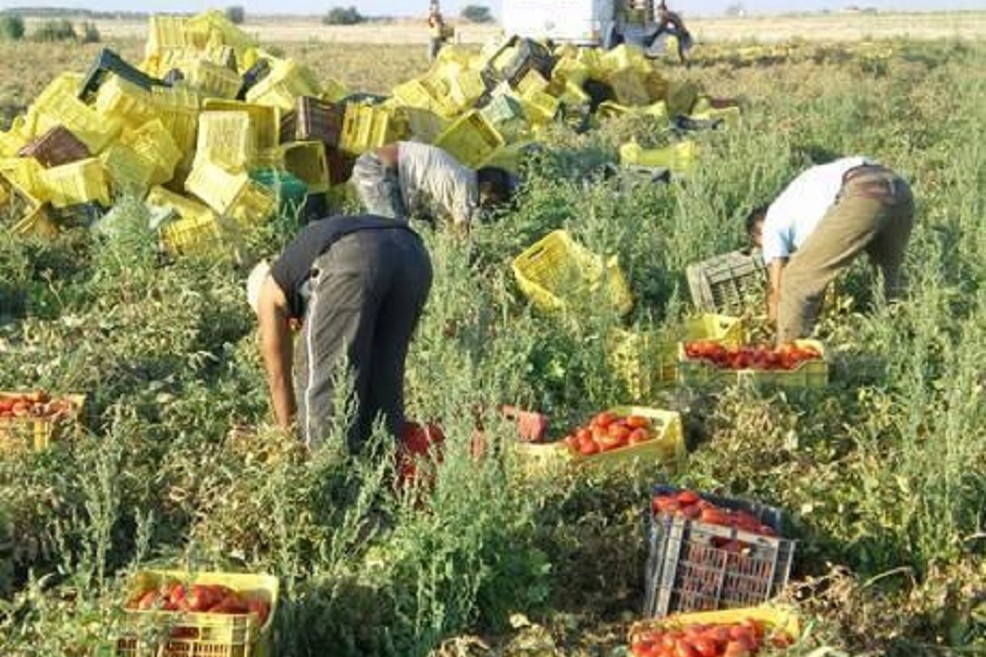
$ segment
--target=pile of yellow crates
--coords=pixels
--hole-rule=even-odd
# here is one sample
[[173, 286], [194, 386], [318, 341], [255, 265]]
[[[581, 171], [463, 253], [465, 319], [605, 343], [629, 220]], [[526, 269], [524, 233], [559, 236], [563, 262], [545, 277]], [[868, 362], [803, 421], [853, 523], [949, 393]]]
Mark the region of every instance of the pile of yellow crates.
[[[350, 101], [341, 83], [320, 79], [300, 62], [273, 56], [216, 10], [191, 17], [151, 16], [144, 60], [134, 67], [107, 50], [102, 51], [87, 76], [67, 72], [56, 77], [0, 138], [0, 201], [15, 218], [9, 230], [19, 233], [55, 234], [77, 210], [107, 210], [120, 195], [135, 196], [156, 209], [167, 208], [174, 218], [162, 228], [162, 243], [174, 255], [223, 244], [236, 231], [265, 221], [278, 211], [280, 187], [260, 181], [291, 179], [312, 194], [321, 194], [346, 181], [353, 160], [365, 151], [403, 138], [439, 145], [470, 167], [494, 164], [512, 169], [523, 146], [537, 140], [542, 130], [570, 113], [588, 116], [595, 109], [593, 121], [632, 113], [663, 119], [703, 107], [694, 85], [669, 83], [637, 47], [623, 45], [609, 52], [567, 46], [553, 50], [517, 38], [492, 42], [478, 54], [456, 45], [445, 47], [429, 71], [396, 87], [384, 102]], [[593, 80], [607, 89], [609, 101], [594, 100], [586, 90]]]

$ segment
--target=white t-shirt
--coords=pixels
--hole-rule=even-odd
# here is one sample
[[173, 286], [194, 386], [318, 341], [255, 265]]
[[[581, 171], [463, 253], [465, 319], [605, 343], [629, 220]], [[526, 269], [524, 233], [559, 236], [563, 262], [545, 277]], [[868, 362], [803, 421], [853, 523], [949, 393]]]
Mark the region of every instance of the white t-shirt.
[[469, 224], [478, 205], [478, 185], [475, 171], [462, 165], [450, 154], [438, 147], [412, 142], [398, 142], [398, 161], [399, 177], [406, 207], [410, 214], [423, 207], [440, 210], [449, 215], [455, 224]]
[[774, 201], [768, 208], [762, 228], [762, 253], [764, 262], [769, 265], [773, 260], [790, 257], [805, 241], [834, 203], [842, 187], [844, 175], [851, 169], [863, 165], [876, 164], [872, 160], [859, 156], [840, 159], [827, 164], [811, 167], [798, 176]]

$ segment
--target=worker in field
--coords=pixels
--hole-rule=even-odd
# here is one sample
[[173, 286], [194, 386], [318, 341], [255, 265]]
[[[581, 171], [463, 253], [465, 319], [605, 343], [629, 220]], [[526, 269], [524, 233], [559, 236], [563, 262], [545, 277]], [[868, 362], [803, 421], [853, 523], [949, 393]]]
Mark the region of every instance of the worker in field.
[[816, 325], [827, 286], [863, 252], [882, 273], [886, 297], [893, 300], [900, 294], [901, 268], [914, 221], [914, 205], [911, 189], [902, 177], [881, 165], [864, 157], [848, 157], [810, 168], [797, 177], [770, 205], [755, 209], [746, 219], [746, 229], [751, 242], [762, 249], [762, 257], [769, 271], [768, 318], [777, 322], [777, 340], [781, 343], [808, 336]]
[[665, 33], [676, 37], [679, 60], [683, 64], [687, 64], [689, 53], [693, 45], [693, 40], [680, 15], [668, 9], [664, 1], [662, 0], [657, 8], [658, 27], [654, 39]]
[[429, 32], [429, 61], [435, 61], [448, 36], [448, 27], [444, 20], [437, 3], [431, 3], [428, 20]]
[[[247, 281], [248, 300], [258, 316], [261, 349], [277, 423], [284, 428], [296, 427], [308, 448], [319, 446], [343, 411], [336, 407], [341, 370], [351, 374], [357, 410], [345, 430], [350, 451], [358, 452], [369, 436], [375, 419], [382, 414], [388, 431], [397, 438], [404, 424], [403, 389], [405, 364], [409, 343], [428, 297], [432, 280], [432, 266], [425, 246], [407, 224], [369, 215], [327, 218], [305, 226], [270, 267], [265, 261], [256, 266]], [[301, 324], [297, 348], [293, 348], [292, 327]]]
[[512, 194], [513, 182], [509, 173], [497, 167], [485, 167], [475, 170], [463, 165], [441, 148], [414, 142], [397, 142], [370, 151], [357, 158], [351, 178], [368, 213], [406, 222], [411, 217], [448, 218], [457, 231], [465, 233], [480, 209], [492, 207], [507, 202]]

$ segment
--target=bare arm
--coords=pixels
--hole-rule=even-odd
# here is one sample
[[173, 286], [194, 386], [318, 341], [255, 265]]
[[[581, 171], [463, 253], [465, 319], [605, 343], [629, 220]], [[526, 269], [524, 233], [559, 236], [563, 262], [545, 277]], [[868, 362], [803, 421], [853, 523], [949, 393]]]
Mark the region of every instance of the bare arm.
[[287, 429], [291, 427], [296, 413], [296, 401], [294, 396], [292, 380], [292, 345], [290, 321], [285, 294], [273, 279], [268, 277], [261, 291], [258, 306], [258, 315], [262, 355], [267, 373], [269, 386], [276, 419], [281, 427]]
[[769, 283], [767, 305], [768, 322], [776, 322], [781, 292], [781, 281], [783, 269], [787, 261], [785, 258], [777, 258], [772, 260], [769, 266]]

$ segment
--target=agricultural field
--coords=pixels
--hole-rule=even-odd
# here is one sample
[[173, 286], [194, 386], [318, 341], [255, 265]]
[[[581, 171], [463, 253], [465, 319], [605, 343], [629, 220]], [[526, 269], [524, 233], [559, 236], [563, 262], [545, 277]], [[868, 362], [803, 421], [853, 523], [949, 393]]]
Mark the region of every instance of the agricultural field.
[[[673, 139], [666, 125], [641, 117], [612, 119], [582, 134], [558, 124], [524, 167], [524, 185], [515, 206], [476, 228], [467, 243], [439, 229], [422, 231], [436, 270], [432, 292], [408, 358], [408, 417], [441, 423], [447, 440], [431, 491], [392, 492], [394, 447], [382, 432], [360, 458], [344, 454], [341, 428], [325, 449], [309, 454], [273, 426], [253, 317], [243, 291], [250, 261], [275, 255], [299, 227], [294, 217], [282, 216], [252, 233], [245, 262], [212, 256], [162, 260], [141, 203], [120, 201], [121, 228], [110, 238], [74, 228], [50, 239], [6, 235], [0, 242], [0, 390], [47, 390], [85, 394], [84, 431], [43, 451], [0, 457], [0, 643], [4, 657], [96, 654], [119, 631], [135, 572], [154, 567], [274, 574], [281, 580], [272, 654], [282, 656], [586, 657], [627, 655], [627, 629], [642, 616], [650, 491], [659, 481], [784, 508], [797, 546], [791, 582], [780, 598], [801, 615], [802, 637], [793, 647], [759, 653], [809, 657], [986, 655], [986, 120], [986, 43], [978, 39], [896, 37], [866, 43], [796, 43], [750, 57], [728, 41], [699, 48], [692, 68], [657, 63], [665, 77], [698, 82], [711, 96], [741, 98], [744, 116], [738, 126], [695, 134], [701, 149], [695, 172], [669, 184], [597, 173], [629, 138], [657, 147]], [[917, 220], [906, 263], [907, 299], [888, 306], [862, 262], [837, 284], [817, 335], [833, 365], [828, 386], [804, 390], [633, 386], [613, 349], [614, 328], [661, 336], [691, 313], [686, 265], [744, 246], [743, 217], [751, 207], [770, 200], [800, 169], [831, 154], [870, 154], [907, 176], [917, 199]], [[556, 439], [608, 407], [631, 404], [681, 412], [688, 458], [676, 473], [648, 463], [617, 470], [549, 468], [532, 472], [513, 448], [517, 431], [496, 412], [504, 402], [547, 413]], [[617, 256], [636, 301], [626, 318], [598, 299], [579, 299], [561, 313], [541, 313], [519, 291], [509, 264], [523, 249], [556, 228], [565, 228], [592, 251]], [[354, 89], [382, 93], [427, 69], [424, 47], [269, 39], [279, 51]], [[100, 46], [26, 44], [0, 44], [0, 104], [11, 119], [62, 70], [83, 71]], [[104, 43], [137, 62], [144, 42], [134, 34]], [[485, 453], [476, 456], [477, 418], [484, 427]]]

